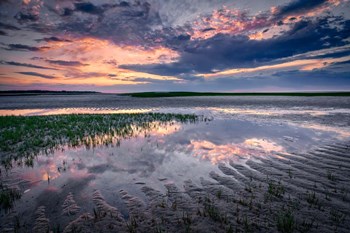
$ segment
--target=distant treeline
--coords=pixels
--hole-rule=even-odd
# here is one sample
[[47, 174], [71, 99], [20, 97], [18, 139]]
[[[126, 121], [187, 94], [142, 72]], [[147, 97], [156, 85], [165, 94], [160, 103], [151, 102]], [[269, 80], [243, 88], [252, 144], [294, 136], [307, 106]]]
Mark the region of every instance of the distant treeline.
[[56, 91], [38, 90], [10, 90], [8, 91], [0, 91], [0, 96], [13, 96], [32, 95], [73, 95], [92, 94], [96, 94], [100, 92], [88, 91]]
[[350, 92], [272, 92], [266, 93], [268, 92], [246, 93], [232, 93], [210, 92], [141, 92], [139, 93], [130, 93], [123, 94], [121, 95], [126, 95], [128, 96], [145, 98], [164, 97], [175, 97], [198, 96], [311, 96], [309, 97], [316, 96], [350, 96]]

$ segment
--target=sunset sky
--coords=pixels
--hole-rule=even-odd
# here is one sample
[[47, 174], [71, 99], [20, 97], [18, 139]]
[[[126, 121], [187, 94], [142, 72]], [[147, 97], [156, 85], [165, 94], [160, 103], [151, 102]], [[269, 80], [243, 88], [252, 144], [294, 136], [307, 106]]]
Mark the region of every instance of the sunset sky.
[[350, 0], [268, 0], [264, 1], [248, 0], [173, 0], [123, 1], [101, 0], [0, 0], [0, 90], [27, 90], [31, 89], [54, 90], [85, 90], [117, 93], [122, 92], [161, 91], [223, 91], [227, 92], [284, 91], [314, 91], [333, 90], [350, 91]]

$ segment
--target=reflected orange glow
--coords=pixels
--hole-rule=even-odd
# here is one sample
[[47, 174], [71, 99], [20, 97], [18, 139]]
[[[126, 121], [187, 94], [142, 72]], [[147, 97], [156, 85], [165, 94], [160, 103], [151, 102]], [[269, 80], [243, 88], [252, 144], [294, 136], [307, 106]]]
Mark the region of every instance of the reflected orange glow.
[[169, 123], [171, 124], [162, 125], [158, 122], [155, 122], [151, 124], [153, 125], [151, 129], [148, 133], [149, 135], [154, 136], [164, 136], [173, 134], [181, 130], [182, 128], [182, 127], [181, 123], [175, 122]]
[[231, 114], [249, 115], [270, 116], [279, 116], [291, 114], [308, 114], [312, 116], [320, 116], [324, 115], [340, 113], [341, 114], [350, 114], [350, 110], [346, 109], [331, 109], [333, 108], [327, 109], [318, 110], [296, 109], [287, 109], [289, 110], [276, 108], [274, 109], [258, 109], [236, 108], [227, 108], [211, 107], [213, 108], [208, 108], [208, 110], [215, 112]]
[[117, 114], [138, 113], [145, 113], [157, 110], [155, 109], [116, 109], [96, 108], [61, 108], [57, 109], [8, 109], [10, 110], [4, 109], [0, 109], [0, 116], [4, 116], [13, 115], [17, 116], [22, 115], [22, 116], [39, 115], [51, 115], [72, 114]]
[[309, 124], [301, 123], [297, 124], [293, 123], [288, 123], [291, 125], [308, 129], [316, 130], [318, 131], [331, 132], [336, 133], [340, 139], [345, 139], [350, 137], [350, 128], [346, 127], [342, 127], [330, 126], [318, 124], [313, 124], [307, 123]]
[[157, 121], [153, 122], [150, 122], [140, 125], [135, 124], [130, 126], [129, 130], [124, 130], [120, 132], [115, 131], [111, 133], [94, 135], [88, 136], [83, 139], [78, 145], [84, 145], [88, 148], [99, 146], [112, 145], [119, 145], [122, 140], [127, 139], [141, 137], [150, 137], [148, 136], [157, 137], [157, 141], [162, 141], [162, 138], [168, 135], [170, 135], [182, 129], [181, 123], [175, 122], [162, 122]]
[[234, 157], [235, 155], [240, 154], [246, 154], [246, 151], [243, 152], [242, 149], [230, 144], [222, 145], [217, 145], [211, 142], [203, 140], [204, 141], [199, 141], [191, 140], [191, 142], [190, 146], [193, 151], [193, 156], [197, 157], [201, 159], [208, 160], [213, 164], [217, 164], [218, 162], [227, 160]]
[[266, 155], [266, 153], [279, 152], [285, 152], [284, 148], [276, 143], [270, 140], [264, 139], [253, 138], [247, 139], [242, 143], [236, 144], [226, 144], [218, 145], [213, 143], [209, 141], [203, 140], [200, 141], [196, 140], [191, 140], [189, 147], [193, 152], [193, 156], [201, 159], [208, 160], [213, 164], [230, 160], [241, 156], [246, 157], [253, 155]]
[[252, 138], [244, 141], [245, 142], [243, 143], [252, 148], [254, 148], [265, 151], [266, 152], [283, 152], [284, 150], [285, 149], [281, 146], [276, 144], [275, 142], [268, 140], [264, 139]]
[[44, 181], [48, 182], [56, 179], [61, 175], [57, 168], [57, 167], [53, 160], [49, 159], [46, 160], [47, 164], [44, 166], [40, 166], [39, 169], [32, 170], [32, 169], [25, 172], [20, 176], [25, 180], [29, 181], [33, 184], [35, 184], [39, 181]]

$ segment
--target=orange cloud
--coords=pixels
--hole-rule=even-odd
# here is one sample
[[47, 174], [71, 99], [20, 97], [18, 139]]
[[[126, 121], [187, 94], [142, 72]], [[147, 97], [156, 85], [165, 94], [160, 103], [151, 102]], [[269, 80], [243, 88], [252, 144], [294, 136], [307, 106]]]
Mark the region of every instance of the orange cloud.
[[48, 43], [51, 49], [44, 54], [50, 56], [57, 58], [58, 57], [69, 57], [74, 60], [78, 60], [85, 63], [89, 61], [96, 62], [101, 62], [107, 60], [114, 60], [119, 65], [142, 64], [165, 63], [169, 63], [175, 61], [179, 57], [178, 53], [170, 49], [163, 47], [159, 47], [147, 49], [140, 46], [123, 46], [117, 45], [107, 40], [91, 38], [87, 37], [88, 38], [74, 39], [68, 39], [74, 41], [73, 43], [60, 42], [52, 41]]
[[[77, 66], [72, 68], [66, 75], [73, 76], [75, 80], [79, 80], [79, 73], [83, 77], [85, 73], [96, 73], [96, 77], [88, 79], [98, 85], [129, 84], [136, 84], [147, 83], [146, 81], [138, 82], [134, 80], [138, 78], [153, 80], [179, 80], [178, 78], [170, 76], [164, 76], [145, 73], [120, 68], [117, 66], [124, 65], [139, 64], [168, 63], [175, 61], [180, 55], [176, 52], [164, 47], [159, 47], [147, 49], [139, 46], [120, 46], [106, 40], [91, 38], [81, 38], [68, 45], [64, 42], [49, 42], [51, 49], [45, 53], [41, 53], [47, 57], [55, 57], [55, 59], [70, 60], [75, 60], [80, 62], [90, 64], [87, 66]], [[117, 78], [112, 78], [107, 75], [113, 74], [113, 76], [117, 76]]]
[[284, 70], [289, 68], [298, 69], [304, 71], [309, 71], [326, 67], [334, 63], [346, 61], [350, 60], [350, 56], [345, 56], [347, 57], [337, 58], [315, 59], [296, 60], [273, 65], [269, 65], [252, 68], [242, 68], [230, 69], [214, 73], [201, 74], [197, 74], [197, 76], [208, 78], [217, 78], [246, 73], [251, 73], [259, 71], [264, 71], [284, 69]]
[[[343, 0], [329, 0], [324, 3], [310, 10], [309, 11], [291, 14], [288, 14], [281, 20], [285, 23], [289, 23], [289, 19], [292, 18], [294, 18], [293, 23], [294, 21], [294, 23], [299, 21], [306, 17], [313, 17], [323, 13], [328, 10], [329, 10], [333, 7], [335, 7], [345, 1]], [[272, 7], [269, 11], [273, 14], [271, 15], [275, 15], [279, 13], [279, 8], [277, 7]], [[349, 0], [344, 0], [347, 1]]]
[[243, 32], [243, 31], [252, 29], [258, 26], [267, 26], [267, 17], [255, 17], [249, 18], [246, 13], [235, 9], [229, 9], [225, 7], [222, 9], [213, 11], [212, 15], [202, 18], [195, 22], [193, 27], [194, 29], [191, 35], [191, 39], [207, 39], [212, 37], [219, 33], [226, 34], [237, 34]]
[[[270, 12], [260, 13], [254, 16], [250, 16], [247, 12], [236, 9], [230, 9], [225, 7], [219, 10], [214, 10], [211, 15], [202, 17], [193, 23], [193, 31], [188, 34], [191, 34], [191, 39], [207, 39], [212, 37], [219, 33], [233, 35], [248, 35], [251, 40], [258, 40], [270, 38], [273, 36], [272, 30], [276, 34], [280, 33], [280, 31], [285, 30], [287, 26], [290, 22], [290, 18], [294, 18], [293, 23], [299, 21], [305, 17], [312, 17], [323, 13], [333, 7], [337, 6], [345, 0], [328, 0], [326, 3], [302, 13], [290, 13], [285, 15], [279, 16], [280, 10], [281, 7], [277, 6], [271, 7]], [[264, 33], [256, 30], [262, 30], [265, 28], [270, 28], [269, 33]], [[284, 21], [284, 25], [276, 25], [279, 20]]]
[[[139, 46], [119, 46], [107, 40], [91, 38], [87, 38], [75, 39], [69, 38], [65, 41], [50, 41], [44, 44], [48, 49], [41, 51], [33, 52], [37, 56], [34, 62], [46, 65], [48, 61], [50, 65], [58, 70], [54, 72], [50, 71], [39, 71], [43, 75], [49, 75], [56, 78], [46, 80], [39, 77], [29, 77], [22, 74], [18, 74], [19, 68], [14, 69], [8, 68], [8, 79], [2, 79], [1, 83], [6, 83], [10, 84], [15, 79], [17, 84], [29, 84], [33, 83], [42, 84], [57, 84], [74, 85], [81, 84], [101, 86], [146, 84], [154, 80], [181, 81], [173, 76], [164, 76], [129, 70], [118, 67], [122, 65], [141, 64], [143, 65], [157, 63], [168, 63], [173, 62], [179, 58], [179, 54], [172, 50], [164, 47], [146, 48]], [[27, 67], [23, 71], [29, 71], [33, 72], [36, 71]], [[65, 66], [65, 61], [71, 65]], [[49, 62], [51, 61], [60, 61], [58, 62]]]

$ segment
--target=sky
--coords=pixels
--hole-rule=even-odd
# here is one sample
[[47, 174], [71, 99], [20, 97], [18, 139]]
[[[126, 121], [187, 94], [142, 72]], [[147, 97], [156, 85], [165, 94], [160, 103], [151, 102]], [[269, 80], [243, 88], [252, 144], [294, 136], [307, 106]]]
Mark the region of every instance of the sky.
[[350, 0], [267, 0], [263, 1], [247, 0], [145, 0], [122, 1], [102, 0], [0, 0], [0, 90], [39, 90], [95, 91], [111, 93], [154, 91], [266, 92], [305, 91], [350, 91]]

